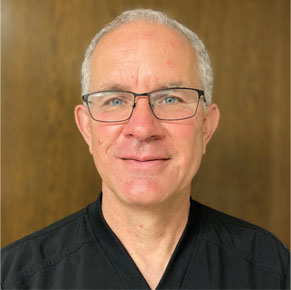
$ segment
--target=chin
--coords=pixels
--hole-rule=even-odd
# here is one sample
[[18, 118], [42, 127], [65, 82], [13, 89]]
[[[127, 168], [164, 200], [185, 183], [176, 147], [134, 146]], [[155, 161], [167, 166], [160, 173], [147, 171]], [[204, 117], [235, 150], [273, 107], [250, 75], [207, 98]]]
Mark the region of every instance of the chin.
[[169, 188], [164, 188], [159, 184], [155, 182], [148, 183], [144, 182], [137, 183], [126, 183], [121, 187], [122, 191], [118, 193], [120, 199], [121, 199], [126, 203], [131, 205], [142, 206], [153, 206], [161, 204], [167, 200], [170, 196]]

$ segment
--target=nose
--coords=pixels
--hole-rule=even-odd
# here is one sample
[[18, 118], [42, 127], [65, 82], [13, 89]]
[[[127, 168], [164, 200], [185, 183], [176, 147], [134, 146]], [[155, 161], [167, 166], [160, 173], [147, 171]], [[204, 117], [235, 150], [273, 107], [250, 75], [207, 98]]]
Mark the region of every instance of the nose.
[[125, 125], [124, 130], [124, 134], [127, 138], [132, 137], [140, 141], [145, 141], [154, 140], [162, 138], [163, 134], [162, 126], [161, 125], [161, 121], [154, 116], [149, 103], [148, 97], [145, 96], [136, 98], [136, 102], [131, 117]]

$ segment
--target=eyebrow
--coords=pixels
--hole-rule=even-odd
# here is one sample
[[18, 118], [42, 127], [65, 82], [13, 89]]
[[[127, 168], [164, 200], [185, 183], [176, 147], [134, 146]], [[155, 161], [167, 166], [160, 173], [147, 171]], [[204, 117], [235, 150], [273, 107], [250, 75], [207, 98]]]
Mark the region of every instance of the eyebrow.
[[173, 82], [167, 83], [167, 86], [165, 86], [169, 88], [170, 87], [184, 87], [185, 85], [184, 86], [182, 81], [177, 81], [179, 82]]
[[[99, 90], [101, 91], [112, 90], [130, 91], [129, 87], [119, 83], [109, 83], [101, 86]], [[178, 81], [176, 82], [171, 82], [164, 84], [158, 84], [153, 90], [161, 89], [165, 88], [176, 87], [186, 87], [184, 86], [182, 81]]]
[[125, 86], [121, 84], [117, 83], [107, 83], [109, 84], [105, 84], [100, 87], [101, 92], [102, 91], [106, 90], [104, 91], [109, 90], [125, 90], [125, 91], [129, 89]]

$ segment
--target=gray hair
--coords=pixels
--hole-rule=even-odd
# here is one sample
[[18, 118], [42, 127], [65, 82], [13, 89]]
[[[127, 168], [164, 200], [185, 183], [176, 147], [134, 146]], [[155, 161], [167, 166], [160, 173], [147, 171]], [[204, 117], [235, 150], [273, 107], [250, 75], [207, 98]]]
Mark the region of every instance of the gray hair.
[[212, 70], [209, 57], [205, 47], [203, 43], [195, 33], [175, 20], [170, 18], [162, 12], [156, 11], [149, 9], [134, 9], [136, 10], [125, 11], [97, 33], [91, 41], [85, 53], [85, 57], [82, 66], [81, 76], [82, 94], [88, 93], [91, 73], [90, 68], [90, 62], [91, 56], [99, 40], [106, 34], [124, 24], [136, 21], [149, 21], [165, 25], [181, 32], [189, 41], [191, 45], [195, 50], [199, 64], [200, 80], [203, 89], [205, 93], [206, 104], [210, 104], [212, 100], [213, 76]]

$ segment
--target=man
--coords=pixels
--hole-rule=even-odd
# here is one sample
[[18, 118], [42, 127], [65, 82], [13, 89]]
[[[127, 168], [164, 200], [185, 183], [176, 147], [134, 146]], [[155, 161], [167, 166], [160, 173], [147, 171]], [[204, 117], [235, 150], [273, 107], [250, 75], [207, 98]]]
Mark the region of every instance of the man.
[[98, 33], [88, 47], [82, 69], [83, 104], [75, 108], [76, 123], [88, 146], [102, 180], [102, 192], [98, 200], [83, 210], [35, 234], [25, 238], [5, 248], [2, 254], [2, 288], [9, 289], [167, 289], [252, 288], [288, 288], [289, 252], [274, 236], [259, 228], [206, 207], [190, 199], [191, 181], [198, 169], [207, 145], [216, 128], [219, 118], [219, 111], [216, 105], [211, 103], [212, 77], [208, 56], [202, 43], [194, 33], [159, 12], [139, 9], [124, 13]]

